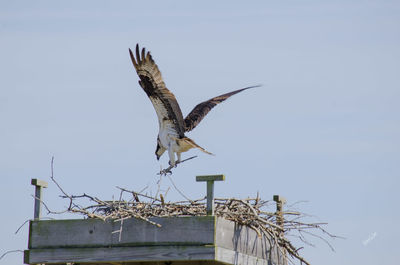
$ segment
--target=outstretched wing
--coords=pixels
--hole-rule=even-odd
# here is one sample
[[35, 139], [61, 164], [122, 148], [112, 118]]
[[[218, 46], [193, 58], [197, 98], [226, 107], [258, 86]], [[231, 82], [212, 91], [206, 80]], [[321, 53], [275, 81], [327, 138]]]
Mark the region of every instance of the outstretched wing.
[[176, 131], [180, 138], [184, 136], [184, 124], [182, 112], [175, 97], [166, 87], [161, 75], [161, 73], [149, 52], [146, 53], [145, 48], [143, 48], [140, 54], [138, 43], [136, 46], [136, 59], [130, 48], [129, 50], [131, 59], [133, 64], [140, 79], [139, 83], [151, 101], [154, 107], [158, 117], [160, 128], [166, 128], [173, 129]]
[[184, 121], [185, 125], [185, 132], [192, 131], [190, 130], [194, 129], [207, 114], [210, 110], [218, 104], [224, 101], [233, 95], [234, 95], [242, 91], [255, 87], [259, 87], [259, 85], [255, 86], [252, 86], [236, 90], [216, 97], [212, 98], [197, 105], [187, 116]]

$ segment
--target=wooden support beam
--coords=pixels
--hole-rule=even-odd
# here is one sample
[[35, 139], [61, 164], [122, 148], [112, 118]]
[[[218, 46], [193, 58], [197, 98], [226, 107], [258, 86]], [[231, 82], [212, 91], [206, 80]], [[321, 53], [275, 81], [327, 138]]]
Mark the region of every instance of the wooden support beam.
[[157, 227], [139, 219], [131, 218], [124, 220], [124, 228], [121, 240], [112, 232], [119, 228], [120, 224], [111, 220], [104, 221], [97, 219], [63, 220], [35, 220], [30, 222], [29, 243], [29, 250], [25, 251], [24, 264], [45, 264], [64, 265], [68, 263], [93, 265], [98, 264], [111, 265], [162, 265], [166, 262], [178, 265], [215, 265], [220, 264], [273, 265], [286, 265], [283, 262], [285, 258], [278, 249], [276, 245], [271, 243], [271, 239], [264, 235], [260, 236], [250, 228], [216, 216], [190, 216], [186, 217], [180, 217], [150, 218], [163, 226]]
[[196, 181], [199, 182], [207, 182], [207, 215], [209, 215], [213, 216], [214, 214], [215, 209], [214, 202], [214, 181], [224, 181], [226, 177], [222, 174], [220, 175], [212, 175], [196, 176]]
[[286, 199], [283, 197], [279, 195], [275, 195], [274, 194], [273, 199], [276, 203], [276, 208], [277, 220], [277, 224], [282, 227], [283, 227], [284, 222], [283, 217], [283, 205], [286, 204]]
[[224, 181], [225, 179], [225, 175], [221, 174], [219, 175], [208, 175], [196, 176], [196, 181], [200, 182], [205, 181]]
[[[276, 203], [276, 219], [277, 225], [279, 225], [282, 229], [281, 235], [283, 236], [284, 226], [283, 207], [284, 204], [286, 204], [286, 198], [283, 197], [279, 195], [275, 195], [274, 194], [273, 199]], [[284, 252], [283, 259], [283, 264], [286, 265], [287, 265], [286, 251], [287, 250], [283, 249], [283, 254]]]
[[102, 262], [107, 263], [111, 262], [116, 263], [120, 262], [124, 264], [128, 262], [153, 261], [173, 261], [204, 260], [215, 260], [215, 246], [176, 246], [156, 246], [134, 247], [130, 246], [126, 247], [109, 247], [87, 248], [58, 248], [36, 249], [28, 250], [25, 254], [25, 264], [39, 264], [43, 263], [47, 264], [56, 263], [88, 263], [92, 262], [97, 264]]
[[120, 223], [112, 220], [105, 221], [98, 219], [90, 219], [82, 220], [78, 219], [68, 220], [49, 220], [31, 221], [30, 226], [29, 249], [57, 248], [70, 247], [78, 248], [99, 247], [105, 246], [109, 247], [126, 246], [146, 246], [154, 244], [163, 245], [167, 244], [188, 245], [206, 245], [213, 244], [215, 220], [215, 217], [205, 216], [191, 217], [172, 217], [166, 218], [154, 217], [149, 219], [161, 225], [161, 227], [157, 227], [143, 220], [133, 218], [125, 219], [123, 224], [124, 228], [120, 239], [118, 234], [112, 232], [120, 229]]
[[46, 188], [48, 187], [48, 183], [45, 181], [37, 179], [31, 179], [31, 185], [35, 186], [35, 195], [34, 214], [34, 219], [36, 220], [40, 219], [41, 213], [41, 208], [42, 192], [42, 188]]

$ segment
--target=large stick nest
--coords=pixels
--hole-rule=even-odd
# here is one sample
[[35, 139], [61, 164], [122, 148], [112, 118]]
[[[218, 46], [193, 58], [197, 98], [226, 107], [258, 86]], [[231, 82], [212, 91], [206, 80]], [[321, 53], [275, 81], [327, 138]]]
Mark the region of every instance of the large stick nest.
[[[291, 211], [275, 212], [267, 211], [276, 203], [263, 200], [257, 196], [256, 198], [239, 199], [233, 198], [215, 198], [215, 215], [251, 228], [261, 237], [266, 236], [272, 244], [277, 246], [279, 250], [283, 255], [287, 252], [292, 257], [306, 264], [310, 264], [299, 253], [299, 248], [294, 247], [291, 242], [287, 239], [286, 235], [290, 235], [298, 238], [303, 242], [309, 245], [313, 245], [306, 239], [305, 234], [317, 237], [331, 246], [324, 236], [333, 237], [337, 237], [327, 232], [322, 226], [327, 223], [308, 223], [300, 221], [305, 215], [299, 212]], [[170, 217], [193, 216], [206, 216], [206, 198], [202, 198], [197, 200], [188, 200], [176, 202], [165, 202], [164, 197], [160, 194], [156, 197], [117, 187], [121, 191], [119, 200], [108, 201], [104, 201], [92, 196], [85, 194], [77, 196], [64, 193], [61, 197], [69, 200], [68, 212], [82, 214], [88, 218], [96, 218], [104, 220], [108, 220], [121, 221], [128, 218], [138, 218], [161, 228], [161, 225], [151, 220], [151, 217]], [[92, 202], [89, 206], [82, 207], [75, 201], [83, 199], [87, 199]], [[132, 197], [128, 200], [122, 199], [127, 193]]]
[[[310, 264], [298, 253], [303, 247], [296, 248], [288, 239], [288, 237], [299, 239], [304, 244], [313, 246], [307, 236], [315, 237], [323, 241], [333, 250], [327, 239], [338, 237], [326, 231], [323, 227], [327, 223], [315, 223], [303, 221], [308, 215], [295, 211], [271, 211], [271, 207], [275, 207], [275, 202], [262, 200], [258, 195], [253, 198], [242, 199], [232, 198], [215, 198], [215, 215], [248, 227], [254, 230], [260, 237], [265, 236], [270, 240], [271, 245], [276, 245], [283, 256], [288, 253], [292, 258], [291, 263], [297, 260], [301, 263]], [[131, 218], [138, 218], [161, 228], [161, 225], [150, 219], [154, 217], [207, 216], [206, 207], [206, 198], [202, 198], [197, 200], [192, 200], [186, 197], [181, 191], [176, 188], [175, 184], [171, 181], [173, 185], [186, 199], [185, 201], [171, 202], [166, 202], [163, 195], [157, 190], [156, 194], [153, 196], [146, 193], [133, 191], [118, 187], [120, 191], [119, 199], [110, 201], [102, 200], [86, 194], [80, 195], [68, 195], [55, 180], [53, 174], [53, 159], [51, 180], [55, 183], [62, 193], [61, 197], [68, 200], [69, 204], [66, 210], [62, 212], [55, 212], [50, 210], [44, 202], [42, 202], [49, 213], [56, 214], [65, 212], [82, 214], [87, 218], [96, 218], [104, 220], [108, 220], [121, 221], [121, 227], [124, 219]], [[77, 202], [82, 200], [90, 202], [89, 206], [83, 206]]]

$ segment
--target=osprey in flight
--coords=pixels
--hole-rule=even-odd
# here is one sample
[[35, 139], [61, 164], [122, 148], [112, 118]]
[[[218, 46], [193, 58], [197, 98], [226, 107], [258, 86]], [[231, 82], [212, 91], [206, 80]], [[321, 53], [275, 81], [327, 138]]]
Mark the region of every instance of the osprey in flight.
[[[174, 166], [181, 161], [181, 153], [187, 151], [192, 148], [197, 148], [206, 153], [212, 154], [198, 145], [191, 139], [185, 136], [185, 132], [188, 132], [195, 128], [211, 109], [231, 96], [244, 90], [254, 87], [254, 86], [240, 89], [212, 98], [199, 104], [184, 118], [178, 103], [175, 97], [167, 88], [164, 83], [160, 72], [150, 53], [146, 52], [144, 47], [140, 52], [138, 44], [136, 46], [136, 59], [131, 49], [129, 49], [131, 60], [140, 79], [139, 83], [151, 101], [156, 111], [159, 123], [159, 131], [157, 141], [157, 145], [155, 153], [158, 160], [165, 151], [168, 151], [170, 165]], [[175, 153], [177, 156], [177, 162], [175, 159]]]

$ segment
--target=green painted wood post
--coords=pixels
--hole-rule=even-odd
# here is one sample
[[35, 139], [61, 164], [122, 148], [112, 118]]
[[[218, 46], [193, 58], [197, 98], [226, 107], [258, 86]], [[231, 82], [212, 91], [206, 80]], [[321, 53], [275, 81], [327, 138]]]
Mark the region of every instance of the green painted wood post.
[[196, 176], [196, 181], [199, 182], [207, 182], [207, 215], [209, 215], [213, 216], [214, 214], [215, 209], [214, 200], [214, 181], [224, 181], [226, 177], [222, 174], [220, 175], [210, 175], [200, 176]]
[[42, 188], [46, 188], [48, 187], [48, 183], [42, 180], [36, 179], [31, 179], [31, 184], [35, 186], [35, 195], [34, 214], [34, 218], [35, 220], [39, 220], [41, 215], [41, 208], [42, 192]]

